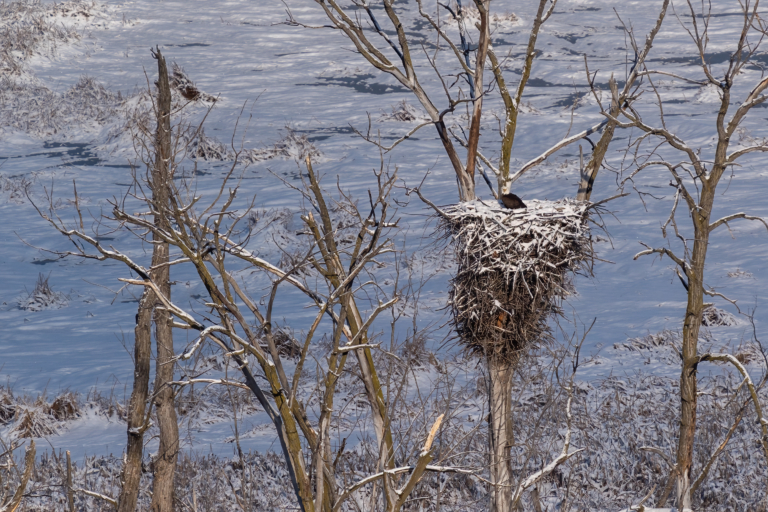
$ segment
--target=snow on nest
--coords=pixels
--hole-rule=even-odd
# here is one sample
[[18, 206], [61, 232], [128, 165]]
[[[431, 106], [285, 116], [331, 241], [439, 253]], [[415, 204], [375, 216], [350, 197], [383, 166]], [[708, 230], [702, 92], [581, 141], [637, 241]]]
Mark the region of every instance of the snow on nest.
[[[454, 240], [459, 241], [460, 256], [478, 256], [478, 242], [484, 249], [485, 255], [505, 263], [502, 267], [507, 272], [514, 273], [531, 269], [540, 263], [544, 254], [561, 254], [566, 260], [548, 261], [547, 266], [554, 268], [567, 266], [572, 251], [580, 252], [580, 246], [590, 238], [589, 229], [584, 223], [590, 203], [565, 198], [557, 201], [529, 200], [526, 208], [513, 210], [506, 209], [497, 204], [478, 200], [456, 204], [443, 209], [446, 222], [450, 224]], [[498, 264], [490, 267], [476, 266], [486, 258], [475, 259], [474, 270], [483, 273], [493, 268], [499, 270]]]

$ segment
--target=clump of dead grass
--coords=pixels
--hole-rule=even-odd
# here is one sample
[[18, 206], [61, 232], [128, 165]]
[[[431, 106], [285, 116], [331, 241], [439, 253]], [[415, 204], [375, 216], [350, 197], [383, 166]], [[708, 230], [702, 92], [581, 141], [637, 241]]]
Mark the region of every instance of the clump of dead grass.
[[206, 161], [232, 161], [237, 157], [240, 162], [250, 164], [281, 158], [302, 161], [308, 156], [314, 160], [323, 155], [312, 143], [305, 134], [300, 134], [290, 127], [286, 127], [284, 136], [270, 147], [238, 150], [240, 155], [231, 145], [206, 135], [202, 128], [190, 143], [190, 154], [193, 158]]
[[34, 312], [41, 311], [47, 309], [59, 309], [68, 305], [69, 297], [62, 293], [54, 291], [49, 284], [49, 279], [50, 275], [46, 276], [40, 273], [34, 289], [26, 297], [19, 300], [19, 307], [24, 310]]
[[713, 305], [710, 305], [703, 310], [702, 315], [702, 325], [707, 327], [728, 326], [733, 326], [738, 325], [738, 321], [736, 317], [730, 313], [724, 310], [718, 308]]
[[79, 417], [81, 413], [81, 406], [78, 396], [70, 391], [64, 391], [54, 398], [53, 402], [48, 402], [44, 393], [35, 398], [14, 395], [10, 387], [0, 388], [0, 426], [8, 426], [7, 434], [10, 439], [35, 438], [57, 435], [64, 424]]
[[58, 46], [81, 39], [76, 27], [61, 24], [61, 18], [77, 19], [76, 18], [88, 19], [96, 4], [77, 0], [58, 3], [45, 3], [34, 0], [22, 0], [0, 3], [0, 74], [18, 76], [22, 74], [26, 63], [34, 55], [52, 56], [56, 54]]
[[9, 201], [18, 204], [23, 203], [31, 191], [33, 182], [28, 177], [23, 175], [9, 176], [8, 177], [0, 175], [0, 192], [7, 195]]
[[216, 102], [217, 98], [198, 89], [194, 83], [189, 77], [181, 66], [174, 62], [172, 66], [172, 71], [170, 75], [170, 86], [188, 101], [198, 101], [212, 103]]
[[379, 121], [397, 121], [404, 122], [423, 121], [428, 119], [424, 113], [417, 108], [403, 100], [402, 101], [392, 106], [390, 113], [383, 113], [380, 117]]
[[53, 91], [33, 78], [25, 81], [15, 80], [11, 76], [0, 77], [0, 124], [3, 130], [18, 130], [41, 138], [60, 135], [73, 128], [90, 129], [109, 124], [118, 114], [123, 98], [120, 92], [114, 93], [91, 77], [82, 76], [76, 84], [62, 94]]
[[[476, 6], [471, 3], [466, 4], [462, 4], [460, 9], [458, 4], [454, 4], [452, 8], [452, 14], [455, 13], [457, 17], [451, 16], [447, 16], [443, 18], [449, 24], [454, 25], [458, 23], [459, 19], [464, 23], [465, 27], [475, 27], [480, 21], [480, 14]], [[521, 24], [521, 20], [515, 13], [500, 13], [497, 12], [489, 14], [490, 22], [498, 27], [515, 26]]]
[[13, 421], [16, 415], [16, 401], [10, 387], [4, 387], [0, 389], [0, 426], [6, 425]]

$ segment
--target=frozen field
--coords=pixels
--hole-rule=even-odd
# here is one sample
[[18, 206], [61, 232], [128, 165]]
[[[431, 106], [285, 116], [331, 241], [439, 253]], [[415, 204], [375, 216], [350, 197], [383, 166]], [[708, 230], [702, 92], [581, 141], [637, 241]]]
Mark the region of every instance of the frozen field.
[[[203, 92], [220, 98], [205, 121], [205, 135], [228, 144], [240, 118], [234, 144], [271, 156], [246, 167], [241, 187], [242, 197], [256, 196], [256, 206], [267, 209], [297, 209], [302, 199], [273, 175], [298, 180], [297, 156], [301, 145], [311, 144], [322, 153], [315, 168], [325, 175], [325, 186], [332, 188], [337, 176], [344, 188], [360, 198], [374, 182], [371, 169], [379, 167], [378, 150], [355, 134], [353, 128], [380, 131], [383, 141], [392, 141], [414, 127], [418, 121], [397, 121], [388, 116], [404, 100], [415, 106], [414, 98], [391, 78], [371, 68], [338, 33], [287, 26], [284, 4], [269, 1], [137, 1], [84, 4], [87, 8], [56, 14], [52, 22], [69, 30], [59, 40], [41, 41], [22, 62], [20, 71], [0, 77], [0, 355], [0, 382], [19, 394], [57, 394], [66, 388], [86, 395], [92, 388], [125, 402], [130, 392], [136, 290], [117, 291], [126, 271], [116, 264], [57, 258], [41, 249], [65, 250], [67, 242], [39, 217], [24, 193], [44, 205], [46, 190], [54, 195], [60, 216], [72, 218], [73, 179], [84, 205], [97, 217], [110, 198], [127, 192], [134, 155], [124, 113], [140, 101], [139, 91], [157, 75], [149, 47], [159, 46], [169, 62], [177, 62]], [[666, 245], [659, 228], [669, 214], [673, 193], [666, 170], [651, 167], [625, 188], [633, 194], [608, 204], [611, 213], [603, 218], [610, 240], [598, 243], [594, 278], [579, 277], [566, 306], [567, 316], [587, 325], [598, 318], [583, 349], [597, 358], [579, 372], [586, 381], [642, 373], [673, 378], [680, 372], [672, 360], [613, 347], [630, 339], [681, 328], [686, 296], [668, 261], [645, 257], [633, 261], [642, 241], [652, 246]], [[611, 72], [620, 80], [626, 71], [627, 43], [615, 11], [643, 37], [655, 21], [657, 1], [563, 0], [542, 30], [537, 46], [540, 50], [524, 100], [528, 108], [519, 125], [512, 159], [520, 166], [565, 136], [598, 123], [602, 117], [585, 84], [584, 53], [604, 90]], [[705, 284], [734, 299], [744, 311], [754, 309], [758, 337], [768, 342], [768, 231], [757, 222], [737, 221], [712, 236]], [[422, 192], [438, 205], [458, 200], [454, 174], [433, 129], [427, 126], [384, 157], [407, 185], [415, 185], [429, 172]], [[424, 206], [415, 199], [399, 210], [406, 250], [419, 253], [423, 272], [435, 274], [422, 293], [420, 322], [442, 324], [451, 265], [434, 249], [433, 225]], [[668, 100], [665, 111], [673, 131], [706, 152], [712, 149], [717, 94], [704, 87], [662, 81], [658, 85]], [[718, 198], [713, 218], [740, 211], [768, 217], [768, 155], [746, 157]], [[572, 144], [517, 182], [514, 191], [524, 199], [555, 199], [575, 195], [578, 181], [578, 146]], [[73, 450], [73, 455], [120, 453], [125, 442], [125, 424], [88, 413], [49, 440], [54, 447]], [[649, 57], [649, 65], [687, 76], [700, 77], [693, 45], [673, 15], [669, 15]], [[532, 14], [509, 1], [495, 0], [496, 12], [517, 14], [517, 21], [500, 21], [494, 41], [499, 53], [511, 52], [509, 78], [515, 82]], [[725, 62], [740, 18], [735, 10], [719, 10], [707, 57], [715, 65]], [[710, 328], [710, 343], [735, 347], [752, 336], [751, 327], [733, 306], [717, 298], [715, 305], [737, 316], [736, 326]], [[189, 444], [228, 454], [232, 447], [221, 442], [232, 433], [228, 421], [204, 426], [189, 434]], [[204, 194], [216, 188], [229, 162], [197, 161], [198, 190]], [[28, 297], [41, 273], [61, 296], [57, 306], [36, 311]], [[498, 157], [495, 112], [501, 106], [492, 98], [486, 106], [481, 144], [489, 156]], [[263, 415], [253, 414], [244, 420], [254, 434], [242, 440], [244, 448], [269, 449], [275, 438], [269, 429], [259, 430]], [[767, 135], [768, 105], [764, 104], [746, 119], [739, 144]], [[181, 270], [173, 275], [175, 301], [188, 305], [203, 292]], [[310, 0], [287, 0], [294, 16], [309, 24], [324, 24], [322, 11]], [[614, 196], [620, 176], [604, 171], [598, 176], [593, 201]], [[628, 133], [618, 131], [607, 160], [615, 170], [621, 169]], [[761, 76], [759, 67], [749, 67], [734, 97], [745, 96]], [[279, 303], [280, 311], [294, 315], [304, 299], [287, 291]], [[119, 232], [109, 243], [130, 249], [139, 258], [144, 249]], [[420, 78], [438, 97], [440, 86], [425, 64]], [[447, 326], [428, 341], [436, 351], [449, 334]], [[199, 122], [207, 111], [202, 105], [187, 112], [189, 122]], [[274, 230], [290, 234], [297, 224], [289, 218]], [[6, 30], [21, 22], [8, 15], [0, 22]], [[490, 192], [478, 178], [477, 191], [487, 200]], [[427, 33], [423, 25], [411, 22], [408, 30]], [[190, 340], [176, 333], [178, 351]], [[768, 54], [761, 52], [754, 61], [768, 65]], [[266, 251], [262, 256], [276, 262], [280, 255]], [[652, 99], [646, 98], [642, 108], [651, 111]], [[456, 351], [450, 344], [440, 350]]]

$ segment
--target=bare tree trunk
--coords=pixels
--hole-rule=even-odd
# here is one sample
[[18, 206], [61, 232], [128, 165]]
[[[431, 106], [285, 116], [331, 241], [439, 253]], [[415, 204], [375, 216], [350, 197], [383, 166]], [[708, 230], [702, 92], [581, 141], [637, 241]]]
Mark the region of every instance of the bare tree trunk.
[[[613, 138], [617, 123], [611, 119], [606, 125], [600, 139], [594, 149], [591, 157], [586, 167], [582, 171], [576, 199], [580, 201], [590, 201], [594, 183], [597, 175], [601, 167], [609, 146]], [[619, 113], [618, 105], [614, 103], [610, 112], [611, 116], [615, 118]], [[612, 87], [615, 87], [615, 81], [611, 76]]]
[[[170, 313], [159, 303], [155, 306], [154, 315], [157, 351], [156, 368], [156, 376], [154, 386], [155, 406], [160, 435], [158, 452], [154, 461], [153, 474], [153, 492], [151, 506], [152, 512], [170, 512], [174, 510], [173, 501], [173, 486], [179, 443], [178, 425], [174, 402], [173, 389], [167, 384], [173, 380], [174, 372], [174, 355], [172, 329], [172, 319]], [[168, 218], [164, 211], [167, 207], [169, 199], [169, 190], [171, 150], [171, 127], [170, 123], [171, 95], [166, 64], [165, 60], [158, 48], [156, 55], [158, 66], [158, 77], [157, 126], [155, 147], [156, 157], [152, 173], [153, 202], [157, 211], [161, 213], [155, 217], [155, 225], [160, 229], [166, 231], [170, 229]], [[160, 243], [159, 237], [153, 233], [153, 239], [156, 243], [153, 250], [152, 266], [155, 270], [152, 277], [163, 295], [170, 300], [171, 296], [168, 243]]]
[[636, 54], [636, 58], [629, 76], [620, 95], [613, 75], [608, 82], [612, 94], [610, 112], [611, 119], [606, 125], [599, 141], [593, 151], [591, 159], [582, 173], [577, 194], [577, 200], [584, 201], [590, 201], [593, 185], [613, 137], [617, 122], [613, 120], [619, 115], [621, 106], [625, 104], [630, 96], [633, 87], [638, 77], [638, 73], [642, 70], [646, 58], [652, 47], [653, 42], [661, 27], [671, 0], [664, 0], [654, 27], [647, 36], [645, 44], [641, 51]]
[[75, 512], [74, 501], [74, 497], [72, 481], [72, 471], [71, 458], [70, 451], [66, 451], [67, 474], [67, 496], [68, 512]]
[[435, 122], [438, 133], [457, 177], [457, 182], [459, 193], [460, 201], [471, 201], [475, 199], [475, 191], [474, 176], [467, 173], [456, 151], [454, 146], [449, 137], [444, 121], [440, 120]]
[[125, 460], [122, 472], [120, 496], [118, 502], [118, 512], [135, 512], [136, 508], [141, 474], [141, 468], [143, 452], [143, 440], [146, 404], [148, 395], [150, 364], [152, 308], [155, 298], [151, 288], [146, 286], [140, 300], [136, 317], [134, 356], [135, 367], [133, 388], [129, 404], [127, 427], [127, 443]]
[[476, 1], [480, 15], [479, 38], [477, 55], [476, 59], [475, 76], [473, 76], [475, 93], [472, 118], [471, 118], [469, 134], [467, 145], [467, 155], [466, 174], [472, 179], [474, 179], [474, 174], [478, 147], [480, 135], [480, 124], [482, 112], [483, 100], [483, 74], [490, 38], [488, 23], [489, 15], [490, 0]]
[[697, 410], [697, 347], [703, 308], [703, 277], [709, 234], [709, 222], [708, 213], [711, 209], [715, 196], [706, 184], [702, 191], [701, 208], [694, 214], [695, 238], [690, 260], [690, 266], [687, 270], [688, 284], [688, 299], [683, 329], [683, 345], [682, 350], [683, 362], [680, 383], [681, 407], [680, 428], [677, 458], [677, 508], [684, 512], [692, 509], [692, 499], [691, 495], [693, 447], [696, 428]]
[[517, 359], [510, 360], [502, 357], [492, 355], [487, 358], [490, 382], [489, 406], [490, 410], [489, 420], [490, 474], [493, 485], [490, 512], [511, 512], [512, 498], [512, 478], [510, 460], [510, 448], [513, 443], [511, 408], [511, 387], [514, 370]]

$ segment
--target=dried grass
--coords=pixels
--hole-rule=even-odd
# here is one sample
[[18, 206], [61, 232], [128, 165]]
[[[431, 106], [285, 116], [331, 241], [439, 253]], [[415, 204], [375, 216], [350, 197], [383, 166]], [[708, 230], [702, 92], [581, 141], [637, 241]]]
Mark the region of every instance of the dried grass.
[[76, 394], [66, 391], [60, 394], [50, 403], [46, 400], [45, 395], [41, 395], [34, 399], [24, 396], [14, 396], [10, 388], [0, 391], [0, 424], [9, 426], [7, 434], [10, 439], [47, 437], [58, 434], [62, 425], [66, 422], [78, 418], [81, 414], [79, 401]]
[[49, 137], [62, 134], [75, 128], [86, 129], [107, 125], [118, 115], [123, 99], [122, 94], [111, 92], [93, 78], [83, 75], [78, 82], [63, 94], [59, 94], [33, 80], [26, 82], [12, 79], [9, 75], [0, 79], [0, 124], [3, 130], [14, 129], [39, 137]]
[[[644, 448], [651, 445], [674, 459], [678, 424], [677, 379], [639, 373], [589, 382], [577, 382], [573, 410], [573, 449], [585, 449], [538, 484], [539, 503], [530, 492], [523, 496], [522, 510], [621, 510], [638, 503], [650, 490], [655, 489], [647, 504], [654, 505], [666, 483], [670, 469], [663, 457]], [[405, 464], [419, 451], [434, 414], [449, 411], [434, 448], [435, 464], [449, 464], [476, 470], [478, 477], [428, 473], [419, 483], [404, 512], [479, 512], [488, 510], [488, 488], [480, 478], [487, 479], [485, 413], [486, 389], [481, 374], [467, 380], [468, 358], [440, 360], [447, 373], [433, 371], [430, 365], [413, 366], [394, 361], [399, 371], [382, 373], [382, 378], [405, 387], [393, 403], [393, 434], [396, 438], [398, 465]], [[248, 453], [231, 459], [185, 451], [180, 454], [175, 488], [180, 510], [216, 511], [265, 510], [293, 510], [297, 505], [281, 455], [273, 453]], [[542, 355], [550, 349], [527, 355], [519, 367], [513, 391], [515, 442], [510, 453], [510, 463], [516, 483], [549, 462], [562, 449], [565, 393], [553, 374], [569, 356], [556, 346], [554, 358]], [[694, 497], [695, 510], [703, 512], [765, 511], [763, 499], [766, 470], [764, 457], [755, 443], [761, 434], [750, 405], [739, 428]], [[738, 376], [719, 375], [702, 379], [694, 475], [698, 474], [731, 425], [740, 404], [749, 397]], [[366, 436], [365, 419], [352, 413], [359, 386], [356, 375], [344, 372], [341, 380], [350, 420], [364, 434], [357, 445], [350, 443], [336, 458], [340, 484], [348, 485], [376, 471], [378, 457], [375, 441]], [[61, 455], [42, 453], [24, 501], [25, 510], [64, 511], [66, 465]], [[119, 495], [121, 459], [99, 456], [74, 463], [74, 486], [113, 496]], [[202, 409], [217, 408], [232, 410], [226, 390], [210, 387], [214, 395], [196, 397]], [[371, 510], [370, 485], [358, 491], [342, 511]], [[105, 503], [76, 492], [76, 510], [106, 510]], [[139, 510], [149, 507], [152, 485], [150, 471], [142, 475]], [[414, 339], [396, 352], [424, 359], [429, 355], [419, 339]], [[675, 354], [666, 331], [646, 341], [649, 349], [665, 348], [671, 356]], [[428, 381], [439, 399], [425, 402], [422, 397], [410, 392]], [[5, 470], [0, 459], [0, 472], [5, 481], [14, 482], [16, 472]], [[38, 405], [39, 415], [52, 407], [43, 400]], [[16, 464], [20, 464], [24, 449], [16, 450]], [[368, 410], [364, 399], [356, 411]], [[50, 442], [64, 449], [54, 436]], [[18, 403], [25, 411], [32, 406]], [[309, 385], [315, 376], [307, 376]]]
[[[302, 161], [308, 156], [314, 160], [319, 158], [322, 154], [305, 135], [298, 133], [290, 127], [286, 127], [286, 132], [284, 136], [270, 147], [253, 149], [243, 149], [238, 157], [240, 162], [250, 164], [280, 158]], [[193, 158], [208, 161], [231, 161], [235, 159], [236, 153], [232, 146], [214, 138], [206, 136], [205, 132], [201, 129], [196, 137], [190, 144], [190, 153]]]
[[16, 401], [10, 388], [0, 388], [0, 426], [6, 425], [12, 422], [16, 415]]
[[49, 414], [57, 420], [62, 421], [68, 421], [76, 418], [80, 416], [80, 408], [77, 395], [71, 392], [64, 392], [55, 398], [49, 408]]
[[199, 90], [185, 72], [183, 68], [176, 63], [173, 63], [170, 78], [170, 85], [186, 99], [190, 101], [199, 101], [213, 103], [217, 101], [216, 97]]
[[0, 192], [8, 195], [8, 201], [17, 204], [23, 203], [31, 191], [33, 183], [27, 176], [13, 176], [7, 177], [0, 175]]
[[396, 121], [403, 122], [424, 121], [428, 120], [428, 118], [423, 111], [411, 105], [404, 100], [391, 107], [391, 113], [384, 113], [380, 116], [379, 121]]
[[18, 419], [10, 433], [18, 438], [35, 438], [46, 437], [58, 434], [58, 429], [55, 421], [44, 411], [41, 403], [37, 402], [30, 407], [21, 406], [17, 412]]
[[44, 3], [34, 0], [17, 1], [0, 3], [0, 74], [19, 76], [24, 72], [25, 63], [34, 55], [52, 56], [56, 54], [57, 47], [80, 39], [80, 35], [74, 27], [61, 24], [61, 18], [78, 19], [87, 19], [92, 16], [91, 12], [96, 4], [91, 2], [73, 1], [58, 3]]
[[74, 87], [62, 94], [53, 91], [41, 83], [29, 69], [30, 59], [36, 56], [51, 57], [57, 55], [60, 47], [74, 43], [82, 37], [78, 26], [94, 20], [100, 7], [97, 3], [76, 0], [59, 3], [45, 3], [35, 0], [0, 2], [0, 133], [10, 129], [22, 131], [42, 138], [62, 133], [65, 128], [83, 128], [94, 123], [102, 124], [115, 114], [115, 107], [120, 99], [92, 79], [84, 76]]
[[67, 390], [60, 391], [51, 402], [45, 392], [35, 397], [27, 395], [15, 395], [11, 386], [0, 387], [0, 441], [6, 442], [26, 438], [37, 438], [57, 435], [67, 428], [71, 423], [83, 417], [87, 413], [101, 415], [111, 418], [116, 416], [118, 420], [125, 421], [126, 414], [124, 405], [119, 403], [112, 393], [108, 398], [94, 388], [84, 399], [78, 393]]
[[53, 291], [49, 283], [49, 276], [45, 276], [40, 272], [34, 289], [27, 297], [20, 300], [19, 305], [20, 308], [27, 311], [37, 312], [46, 309], [58, 309], [67, 306], [69, 298], [63, 293]]
[[734, 326], [738, 325], [738, 321], [736, 317], [730, 313], [712, 305], [704, 309], [702, 313], [702, 325], [707, 327], [728, 326]]
[[468, 349], [495, 357], [510, 358], [533, 342], [545, 340], [549, 333], [547, 319], [559, 311], [559, 301], [568, 293], [565, 288], [572, 271], [589, 272], [592, 255], [592, 239], [587, 224], [589, 204], [568, 199], [557, 201], [529, 201], [526, 209], [509, 210], [477, 201], [458, 204], [445, 209], [439, 225], [454, 239], [458, 270], [451, 282], [450, 300], [455, 329]]
[[[473, 27], [480, 22], [480, 14], [476, 6], [471, 3], [464, 2], [461, 7], [461, 17], [466, 27]], [[490, 22], [495, 25], [505, 27], [519, 25], [521, 22], [520, 18], [514, 13], [490, 13]], [[457, 24], [457, 20], [451, 16], [447, 16], [443, 19], [447, 20], [446, 23], [453, 25]], [[452, 8], [454, 12], [458, 12], [457, 6], [455, 2]]]

